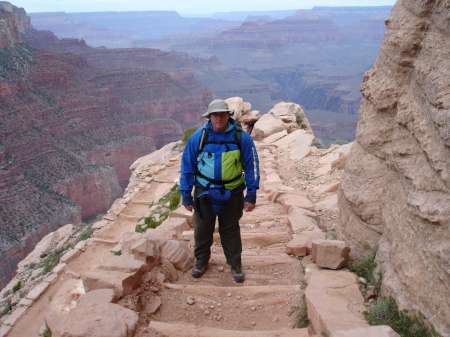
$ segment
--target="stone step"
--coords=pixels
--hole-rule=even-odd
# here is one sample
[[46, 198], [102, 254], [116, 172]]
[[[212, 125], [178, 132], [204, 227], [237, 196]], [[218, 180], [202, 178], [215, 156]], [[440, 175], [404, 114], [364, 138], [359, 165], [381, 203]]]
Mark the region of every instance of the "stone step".
[[168, 336], [175, 337], [190, 337], [194, 336], [199, 337], [209, 337], [213, 336], [218, 337], [308, 337], [308, 333], [307, 329], [287, 329], [268, 331], [252, 331], [232, 330], [228, 330], [217, 328], [198, 326], [191, 324], [176, 324], [153, 321], [149, 324], [149, 328]]
[[[242, 251], [242, 260], [246, 266], [255, 266], [253, 267], [262, 266], [269, 266], [277, 264], [284, 264], [299, 263], [298, 258], [293, 258], [286, 254], [274, 254], [274, 252], [269, 249], [267, 252], [265, 249], [248, 249]], [[214, 251], [211, 255], [211, 259], [214, 263], [219, 264], [225, 263], [225, 256], [221, 253], [214, 253]], [[275, 251], [279, 251], [276, 248]]]

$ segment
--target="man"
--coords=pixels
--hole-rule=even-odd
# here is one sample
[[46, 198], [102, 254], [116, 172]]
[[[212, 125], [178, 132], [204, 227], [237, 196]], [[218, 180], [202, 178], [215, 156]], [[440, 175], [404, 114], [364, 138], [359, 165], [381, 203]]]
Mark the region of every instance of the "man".
[[[235, 282], [243, 282], [245, 278], [241, 261], [242, 245], [240, 232], [239, 221], [243, 214], [243, 210], [250, 212], [255, 208], [256, 200], [256, 192], [259, 187], [259, 165], [257, 151], [251, 136], [242, 130], [230, 116], [234, 115], [234, 110], [230, 110], [227, 103], [222, 100], [213, 100], [209, 105], [207, 112], [201, 115], [209, 120], [203, 129], [198, 130], [192, 134], [187, 143], [183, 153], [181, 167], [180, 190], [182, 194], [182, 203], [188, 211], [194, 210], [194, 218], [195, 222], [194, 231], [196, 264], [192, 271], [192, 276], [197, 278], [202, 277], [210, 258], [216, 218], [218, 218], [221, 242], [227, 262], [231, 267]], [[195, 186], [193, 197], [191, 194], [193, 186]], [[244, 189], [248, 190], [244, 199]]]

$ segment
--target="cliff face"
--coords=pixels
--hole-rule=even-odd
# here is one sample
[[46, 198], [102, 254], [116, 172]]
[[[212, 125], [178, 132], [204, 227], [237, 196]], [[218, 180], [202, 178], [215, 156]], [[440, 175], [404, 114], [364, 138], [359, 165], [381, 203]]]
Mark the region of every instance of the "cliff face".
[[444, 337], [450, 335], [450, 271], [448, 263], [450, 259], [450, 47], [449, 2], [443, 1], [400, 0], [396, 3], [390, 19], [386, 21], [387, 30], [379, 56], [374, 67], [365, 74], [361, 90], [363, 95], [357, 129], [357, 137], [350, 153], [342, 180], [339, 201], [341, 216], [340, 236], [351, 246], [352, 250], [364, 255], [377, 248], [377, 261], [383, 277], [383, 294], [394, 296], [402, 307], [421, 311]]
[[0, 33], [5, 44], [0, 50], [0, 234], [0, 249], [2, 256], [0, 264], [0, 287], [14, 274], [16, 264], [26, 256], [42, 236], [68, 223], [79, 224], [81, 220], [106, 211], [127, 185], [131, 172], [129, 167], [138, 158], [182, 137], [183, 127], [200, 122], [199, 111], [204, 111], [212, 96], [207, 89], [189, 81], [189, 69], [180, 69], [171, 76], [156, 69], [123, 70], [91, 67], [83, 56], [65, 52], [57, 54], [32, 47], [27, 43], [35, 38], [41, 44], [50, 42], [70, 46], [74, 45], [87, 47], [83, 41], [60, 41], [49, 32], [37, 32], [30, 26], [24, 10], [3, 2], [0, 14]]

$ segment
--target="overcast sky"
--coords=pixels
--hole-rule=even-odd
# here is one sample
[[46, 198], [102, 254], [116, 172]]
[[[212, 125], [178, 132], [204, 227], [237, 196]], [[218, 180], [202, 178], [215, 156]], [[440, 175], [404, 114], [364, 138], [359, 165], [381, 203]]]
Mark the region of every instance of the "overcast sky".
[[69, 13], [74, 12], [117, 11], [171, 10], [176, 11], [180, 14], [211, 14], [217, 12], [244, 11], [282, 10], [303, 9], [309, 9], [315, 6], [373, 6], [394, 5], [395, 0], [189, 0], [80, 0], [8, 0], [15, 6], [24, 8], [27, 13], [64, 11]]

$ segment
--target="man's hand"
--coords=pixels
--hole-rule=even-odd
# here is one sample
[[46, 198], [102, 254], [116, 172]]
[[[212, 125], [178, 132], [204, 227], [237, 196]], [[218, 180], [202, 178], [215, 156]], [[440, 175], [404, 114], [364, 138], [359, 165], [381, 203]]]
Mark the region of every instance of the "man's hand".
[[191, 205], [184, 205], [185, 209], [191, 212], [192, 212], [193, 208], [193, 206]]
[[244, 202], [244, 209], [246, 212], [250, 212], [254, 209], [256, 204], [247, 202]]

